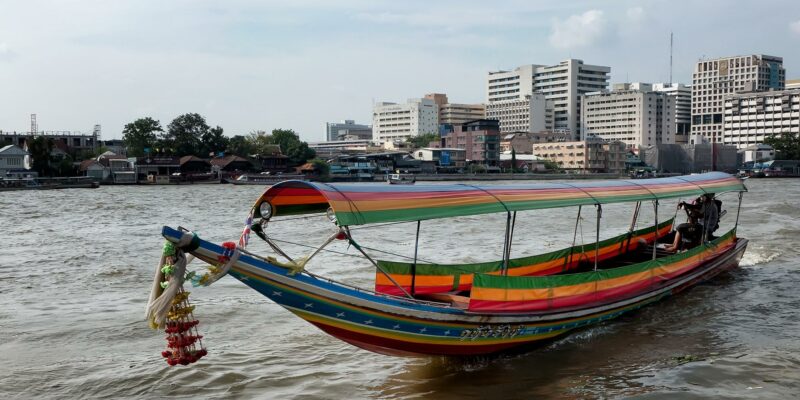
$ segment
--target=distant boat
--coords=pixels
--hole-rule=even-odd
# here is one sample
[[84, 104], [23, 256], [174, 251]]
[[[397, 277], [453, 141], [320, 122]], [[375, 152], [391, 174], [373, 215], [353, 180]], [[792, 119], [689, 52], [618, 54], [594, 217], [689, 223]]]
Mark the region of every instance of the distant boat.
[[60, 189], [81, 188], [99, 188], [99, 182], [90, 177], [67, 177], [65, 178], [34, 178], [12, 179], [0, 179], [0, 191], [35, 190]]
[[270, 185], [287, 180], [296, 180], [305, 181], [306, 177], [303, 175], [298, 175], [294, 174], [288, 175], [252, 174], [243, 174], [234, 179], [225, 179], [225, 182], [236, 185]]
[[413, 185], [415, 182], [415, 176], [412, 174], [391, 174], [388, 178], [388, 183], [390, 184], [409, 185]]

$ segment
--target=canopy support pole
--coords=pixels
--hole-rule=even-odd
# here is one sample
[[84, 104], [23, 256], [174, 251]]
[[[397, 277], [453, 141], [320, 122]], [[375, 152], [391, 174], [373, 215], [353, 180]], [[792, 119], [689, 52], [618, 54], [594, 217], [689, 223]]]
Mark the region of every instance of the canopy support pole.
[[349, 241], [358, 251], [362, 253], [366, 259], [370, 261], [376, 268], [379, 271], [391, 281], [398, 289], [404, 293], [404, 295], [411, 299], [415, 298], [410, 294], [400, 285], [382, 268], [378, 265], [376, 261], [373, 259], [353, 240], [348, 227], [345, 227]]
[[311, 254], [304, 260], [304, 263], [307, 263], [309, 261], [315, 256], [329, 244], [339, 236], [343, 231], [340, 227], [339, 230], [338, 230], [333, 234], [320, 246]]
[[743, 196], [743, 192], [739, 192], [738, 199], [738, 201], [737, 214], [734, 228], [734, 232], [736, 232], [738, 228], [738, 224], [741, 206]]
[[596, 224], [596, 236], [595, 251], [594, 266], [594, 270], [597, 271], [599, 259], [599, 242], [600, 221], [602, 213], [602, 205], [598, 203], [596, 206], [597, 213]]
[[512, 220], [511, 212], [507, 212], [507, 221], [504, 239], [503, 256], [503, 262], [502, 269], [503, 275], [507, 275], [507, 258], [508, 250], [510, 245], [509, 241], [509, 237], [511, 228], [511, 218]]
[[517, 212], [514, 210], [510, 226], [510, 231], [508, 235], [506, 247], [504, 257], [504, 265], [503, 267], [504, 271], [503, 275], [507, 275], [508, 265], [510, 260], [511, 248], [513, 240], [513, 236], [514, 232], [516, 217]]
[[653, 202], [654, 206], [655, 224], [655, 229], [654, 233], [653, 246], [652, 259], [655, 260], [657, 256], [657, 243], [659, 231], [658, 212], [658, 204], [659, 204], [658, 200], [654, 200]]
[[267, 237], [265, 233], [264, 238], [264, 239], [269, 246], [277, 253], [284, 257], [285, 258], [290, 262], [294, 263], [295, 261], [289, 256], [279, 247], [270, 240], [268, 236]]
[[415, 293], [415, 282], [417, 262], [418, 251], [419, 239], [421, 220], [417, 220], [416, 236], [415, 243], [414, 258], [412, 268], [411, 293], [412, 297]]
[[576, 241], [578, 228], [581, 215], [582, 205], [578, 205], [578, 210], [574, 232], [572, 246], [571, 244], [569, 255], [565, 260], [564, 267], [566, 268], [572, 261], [574, 249]]
[[[632, 218], [627, 237], [627, 241], [624, 245], [625, 252], [627, 252], [632, 238], [632, 234], [635, 228], [639, 213], [641, 205], [641, 201], [637, 201], [635, 207]], [[623, 245], [621, 243], [621, 250]]]

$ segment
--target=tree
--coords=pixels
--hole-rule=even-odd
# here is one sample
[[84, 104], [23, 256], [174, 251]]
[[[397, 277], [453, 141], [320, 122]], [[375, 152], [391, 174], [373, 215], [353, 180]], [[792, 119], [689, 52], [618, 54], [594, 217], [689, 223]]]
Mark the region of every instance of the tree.
[[36, 171], [41, 176], [50, 176], [51, 172], [50, 162], [51, 160], [50, 154], [54, 146], [53, 138], [47, 138], [40, 136], [28, 140], [28, 151], [31, 155], [33, 162], [32, 169]]
[[209, 127], [203, 117], [195, 112], [181, 115], [176, 118], [169, 124], [167, 133], [164, 137], [164, 144], [169, 148], [170, 152], [178, 156], [193, 155], [198, 154], [201, 150], [202, 137], [209, 132]]
[[140, 118], [133, 122], [126, 124], [123, 130], [123, 140], [127, 149], [128, 155], [134, 157], [139, 157], [145, 155], [145, 149], [154, 147], [158, 138], [156, 132], [163, 132], [160, 122], [149, 117]]
[[416, 136], [412, 136], [406, 139], [406, 142], [410, 144], [415, 148], [429, 147], [430, 142], [438, 142], [440, 139], [439, 135], [432, 133], [427, 133], [420, 135]]
[[257, 130], [250, 133], [247, 139], [248, 145], [249, 145], [250, 155], [263, 155], [272, 153], [272, 149], [274, 148], [275, 144], [271, 135], [267, 134], [265, 131]]
[[250, 155], [255, 153], [252, 144], [247, 137], [240, 135], [236, 135], [229, 139], [228, 144], [226, 148], [226, 153], [231, 154], [237, 155], [244, 156]]
[[316, 156], [316, 152], [312, 149], [309, 149], [307, 143], [300, 140], [298, 135], [292, 129], [274, 129], [269, 137], [270, 143], [279, 145], [282, 153], [288, 157], [291, 164], [298, 165], [306, 162], [307, 160], [312, 159]]
[[766, 138], [763, 143], [772, 146], [775, 150], [776, 154], [775, 158], [779, 160], [800, 160], [800, 139], [798, 135], [787, 132], [784, 132], [780, 134], [772, 134]]
[[330, 171], [330, 165], [324, 160], [316, 158], [310, 161], [321, 178], [325, 178], [329, 177]]
[[224, 152], [228, 146], [229, 140], [223, 133], [223, 128], [217, 126], [210, 129], [201, 136], [201, 149], [200, 154], [213, 156], [220, 152]]
[[517, 172], [517, 162], [515, 149], [512, 146], [511, 153], [511, 172], [513, 173]]

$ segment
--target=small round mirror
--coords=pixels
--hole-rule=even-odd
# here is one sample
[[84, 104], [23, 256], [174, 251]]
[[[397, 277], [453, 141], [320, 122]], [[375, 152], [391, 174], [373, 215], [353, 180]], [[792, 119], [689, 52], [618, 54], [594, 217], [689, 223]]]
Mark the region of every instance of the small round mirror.
[[326, 212], [326, 215], [329, 220], [334, 223], [338, 222], [337, 221], [336, 215], [332, 208], [329, 207]]

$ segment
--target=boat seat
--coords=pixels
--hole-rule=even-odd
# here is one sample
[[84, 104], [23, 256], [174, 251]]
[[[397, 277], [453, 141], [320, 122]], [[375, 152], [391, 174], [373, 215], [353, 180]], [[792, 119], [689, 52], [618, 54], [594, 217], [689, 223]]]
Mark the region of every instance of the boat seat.
[[467, 309], [469, 302], [469, 297], [464, 296], [456, 294], [458, 292], [451, 292], [447, 293], [438, 293], [416, 294], [415, 298], [423, 300], [428, 300], [446, 303], [450, 304], [454, 307], [462, 309]]

